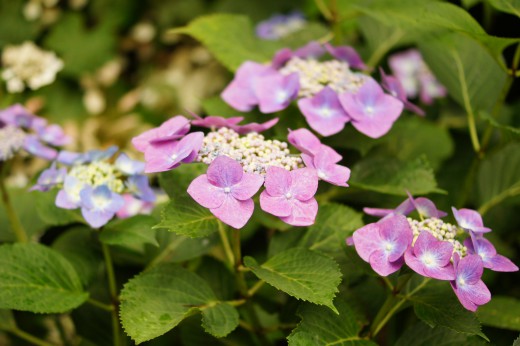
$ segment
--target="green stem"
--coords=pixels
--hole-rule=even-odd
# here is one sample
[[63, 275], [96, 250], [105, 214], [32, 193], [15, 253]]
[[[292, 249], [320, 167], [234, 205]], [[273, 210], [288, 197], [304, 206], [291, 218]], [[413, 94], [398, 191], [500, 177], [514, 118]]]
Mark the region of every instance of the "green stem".
[[423, 282], [410, 292], [403, 296], [399, 296], [389, 295], [387, 299], [373, 321], [370, 333], [372, 338], [374, 338], [386, 324], [390, 319], [401, 307], [408, 299], [424, 287], [430, 280], [429, 278], [424, 278]]
[[490, 199], [478, 209], [479, 214], [483, 215], [487, 213], [490, 209], [501, 202], [505, 199], [509, 197], [512, 197], [517, 195], [520, 194], [520, 186], [510, 189], [508, 189]]
[[109, 292], [113, 307], [111, 311], [112, 322], [113, 336], [113, 345], [117, 346], [121, 345], [120, 330], [117, 307], [118, 303], [117, 287], [116, 282], [114, 268], [113, 263], [108, 246], [102, 242], [101, 244], [102, 250], [106, 268]]
[[114, 310], [114, 306], [109, 304], [106, 304], [97, 300], [93, 299], [94, 298], [89, 298], [87, 301], [88, 303], [101, 309], [106, 311], [110, 312]]
[[41, 339], [34, 336], [15, 327], [15, 328], [10, 329], [9, 332], [18, 337], [34, 345], [43, 346], [54, 346], [54, 345]]
[[323, 0], [315, 0], [315, 3], [318, 8], [325, 19], [330, 22], [333, 20], [333, 15], [331, 11], [328, 7], [324, 2]]
[[252, 297], [265, 283], [265, 281], [264, 280], [260, 280], [247, 291], [247, 295], [248, 297]]
[[6, 213], [12, 228], [14, 234], [17, 241], [24, 243], [28, 242], [28, 238], [23, 226], [13, 206], [5, 183], [5, 179], [7, 172], [7, 166], [4, 164], [0, 164], [0, 189], [2, 196], [2, 201], [5, 207]]
[[230, 266], [233, 270], [235, 269], [236, 259], [231, 248], [224, 224], [219, 220], [218, 221], [218, 228], [219, 236], [220, 236], [224, 251], [228, 260]]
[[397, 44], [404, 34], [403, 30], [396, 29], [388, 39], [375, 50], [371, 55], [367, 63], [368, 69], [373, 69], [395, 44]]

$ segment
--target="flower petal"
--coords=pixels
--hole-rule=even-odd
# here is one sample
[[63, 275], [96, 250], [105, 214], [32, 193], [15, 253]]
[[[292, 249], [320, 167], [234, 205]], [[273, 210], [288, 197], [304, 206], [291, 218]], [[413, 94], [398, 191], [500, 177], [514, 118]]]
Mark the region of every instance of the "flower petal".
[[238, 229], [243, 228], [252, 215], [254, 210], [254, 203], [252, 199], [241, 201], [235, 199], [229, 194], [227, 194], [225, 199], [221, 206], [216, 208], [209, 209], [213, 214], [223, 222], [232, 227]]
[[309, 226], [314, 224], [318, 210], [318, 202], [313, 198], [305, 201], [293, 200], [292, 208], [292, 212], [289, 216], [279, 218], [284, 222], [293, 226]]
[[291, 178], [292, 182], [289, 192], [297, 199], [301, 201], [305, 201], [310, 199], [316, 194], [318, 186], [318, 178], [317, 173], [315, 169], [307, 168], [301, 168], [294, 170], [290, 171]]
[[265, 182], [264, 184], [269, 195], [275, 197], [281, 196], [285, 196], [288, 191], [289, 193], [292, 183], [292, 176], [290, 172], [282, 168], [274, 166], [269, 166], [266, 173], [265, 178]]
[[205, 173], [192, 181], [189, 186], [187, 190], [188, 194], [199, 204], [206, 208], [216, 208], [220, 207], [226, 198], [226, 194], [222, 188], [214, 185], [210, 183]]
[[260, 195], [260, 205], [262, 210], [273, 215], [280, 217], [286, 217], [291, 215], [293, 207], [292, 202], [288, 200], [285, 196], [271, 196], [265, 189]]
[[211, 184], [223, 188], [227, 187], [231, 187], [241, 181], [243, 177], [243, 170], [241, 165], [235, 160], [225, 155], [221, 155], [212, 161], [207, 171], [207, 178]]
[[231, 193], [233, 197], [239, 200], [245, 200], [251, 198], [256, 194], [263, 184], [264, 180], [261, 175], [248, 173], [243, 173], [242, 180], [231, 188]]

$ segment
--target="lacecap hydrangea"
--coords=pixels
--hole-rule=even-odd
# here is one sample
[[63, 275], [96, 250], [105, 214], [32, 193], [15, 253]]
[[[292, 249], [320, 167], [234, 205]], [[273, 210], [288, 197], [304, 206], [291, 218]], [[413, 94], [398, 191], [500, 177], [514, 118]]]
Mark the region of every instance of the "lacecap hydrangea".
[[297, 100], [298, 107], [306, 119], [310, 127], [322, 136], [330, 136], [339, 132], [350, 122], [358, 131], [372, 138], [379, 138], [388, 132], [405, 107], [415, 112], [423, 112], [410, 105], [403, 93], [399, 95], [392, 90], [387, 94], [376, 80], [360, 71], [367, 68], [359, 55], [352, 47], [346, 46], [335, 47], [329, 44], [311, 43], [295, 51], [285, 48], [277, 52], [271, 62], [267, 64], [251, 61], [244, 62], [238, 69], [234, 78], [221, 94], [224, 101], [237, 110], [247, 112], [258, 106], [261, 113], [273, 113], [285, 109], [292, 101]]
[[[95, 150], [84, 153], [77, 153], [65, 151], [60, 152], [56, 160], [49, 169], [42, 172], [32, 190], [48, 191], [54, 188], [59, 189], [55, 202], [58, 207], [66, 209], [75, 209], [80, 208], [85, 221], [93, 228], [100, 228], [110, 221], [114, 216], [129, 217], [132, 211], [136, 213], [143, 209], [147, 209], [149, 205], [155, 201], [156, 197], [149, 184], [148, 177], [143, 174], [145, 163], [130, 159], [124, 152], [113, 158], [119, 148], [111, 147], [106, 150]], [[137, 202], [142, 208], [136, 207]]]
[[[369, 224], [355, 231], [352, 237], [347, 240], [347, 244], [353, 245], [361, 258], [370, 264], [373, 270], [381, 276], [387, 276], [397, 271], [405, 264], [415, 272], [425, 277], [440, 280], [449, 281], [456, 295], [463, 306], [470, 311], [476, 311], [477, 307], [490, 301], [491, 293], [481, 279], [484, 268], [500, 272], [509, 272], [518, 271], [518, 267], [507, 258], [498, 254], [491, 242], [483, 236], [492, 229], [485, 227], [479, 213], [470, 209], [452, 209], [457, 225], [451, 224], [442, 220], [447, 214], [437, 209], [433, 202], [423, 197], [417, 198], [410, 196], [394, 210], [365, 208], [367, 214], [383, 218], [377, 222]], [[419, 220], [409, 216], [414, 211], [418, 212]]]
[[20, 104], [16, 104], [0, 111], [0, 162], [8, 160], [17, 154], [22, 149], [33, 155], [48, 160], [54, 160], [58, 154], [56, 148], [65, 145], [70, 142], [70, 137], [65, 134], [60, 126], [55, 124], [48, 124], [46, 119], [42, 118], [31, 113]]
[[[276, 216], [286, 223], [296, 226], [306, 226], [314, 223], [319, 208], [315, 196], [319, 179], [338, 186], [346, 186], [350, 175], [349, 169], [337, 163], [343, 158], [331, 148], [321, 143], [319, 139], [306, 129], [290, 131], [288, 140], [300, 153], [291, 153], [288, 143], [282, 141], [267, 139], [259, 133], [275, 125], [278, 119], [274, 119], [261, 124], [253, 123], [241, 125], [242, 117], [225, 118], [216, 116], [210, 116], [203, 118], [194, 115], [195, 119], [189, 120], [182, 116], [175, 116], [158, 127], [150, 130], [134, 138], [132, 142], [137, 149], [144, 153], [147, 173], [168, 171], [186, 163], [199, 162], [209, 165], [207, 172], [193, 180], [187, 188], [188, 194], [198, 203], [209, 210], [221, 221], [237, 229], [242, 228], [252, 216], [254, 208], [253, 197], [264, 185], [265, 189], [260, 193], [260, 207], [266, 212]], [[205, 132], [199, 131], [191, 132], [191, 125], [210, 129]]]

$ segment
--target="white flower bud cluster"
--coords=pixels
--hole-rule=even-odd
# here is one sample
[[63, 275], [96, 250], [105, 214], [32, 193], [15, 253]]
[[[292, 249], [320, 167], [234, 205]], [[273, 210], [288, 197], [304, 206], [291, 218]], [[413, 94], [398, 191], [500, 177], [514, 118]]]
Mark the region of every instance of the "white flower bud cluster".
[[300, 155], [291, 155], [289, 151], [287, 143], [276, 140], [267, 140], [261, 135], [253, 131], [245, 136], [241, 136], [233, 130], [228, 128], [221, 128], [216, 131], [209, 132], [204, 139], [202, 148], [199, 151], [197, 161], [209, 164], [218, 156], [225, 155], [234, 159], [242, 165], [244, 172], [264, 175], [268, 166], [275, 166], [291, 170], [303, 167]]
[[124, 191], [124, 183], [122, 179], [122, 173], [112, 164], [102, 161], [96, 161], [89, 164], [83, 165], [77, 165], [72, 168], [68, 174], [69, 175], [74, 177], [82, 183], [95, 187], [102, 185], [106, 185], [112, 192], [121, 193]]
[[9, 159], [13, 157], [16, 152], [23, 146], [26, 136], [25, 132], [17, 127], [8, 125], [0, 129], [0, 161], [4, 161]]
[[454, 247], [454, 252], [458, 252], [461, 257], [464, 257], [467, 253], [467, 248], [456, 239], [455, 238], [459, 232], [463, 232], [460, 228], [454, 225], [445, 222], [440, 219], [436, 218], [428, 218], [424, 220], [420, 221], [408, 217], [407, 219], [414, 234], [413, 244], [419, 235], [423, 231], [427, 231], [439, 240], [446, 241], [450, 242]]
[[28, 41], [19, 46], [5, 46], [2, 56], [2, 62], [4, 69], [2, 73], [2, 77], [7, 83], [7, 88], [10, 93], [22, 92], [26, 86], [34, 90], [46, 85], [51, 84], [55, 79], [57, 72], [63, 68], [63, 61], [57, 57], [55, 53], [42, 50], [32, 42]]
[[300, 97], [311, 97], [322, 90], [326, 86], [328, 86], [338, 93], [349, 92], [356, 92], [363, 84], [367, 77], [361, 73], [352, 72], [347, 62], [336, 60], [332, 60], [321, 62], [314, 59], [304, 59], [297, 57], [293, 57], [278, 71], [285, 76], [295, 72], [299, 74], [300, 89], [299, 94]]

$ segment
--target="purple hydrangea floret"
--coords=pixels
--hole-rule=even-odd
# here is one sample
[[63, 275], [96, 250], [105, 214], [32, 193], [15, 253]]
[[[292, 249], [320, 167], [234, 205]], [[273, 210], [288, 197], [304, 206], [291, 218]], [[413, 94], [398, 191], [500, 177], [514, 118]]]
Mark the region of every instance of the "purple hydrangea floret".
[[417, 238], [413, 246], [408, 249], [405, 254], [405, 262], [411, 269], [423, 276], [434, 278], [440, 280], [455, 280], [455, 274], [451, 261], [453, 250], [453, 245], [449, 242], [438, 240], [428, 232], [421, 232]]
[[458, 254], [454, 254], [453, 261], [455, 273], [455, 280], [451, 281], [450, 284], [462, 305], [467, 309], [471, 311], [476, 311], [479, 306], [488, 303], [491, 299], [491, 293], [487, 287], [481, 279], [483, 271], [483, 264], [481, 258], [477, 255], [469, 255], [461, 259]]
[[481, 235], [481, 234], [490, 232], [492, 230], [489, 228], [484, 226], [481, 215], [477, 211], [469, 209], [464, 208], [457, 210], [456, 208], [452, 207], [453, 214], [459, 226], [465, 230], [476, 235]]
[[494, 271], [503, 272], [512, 272], [520, 270], [513, 262], [504, 256], [498, 254], [495, 248], [490, 241], [484, 238], [471, 237], [464, 240], [464, 244], [467, 248], [469, 253], [479, 255], [482, 260], [484, 268], [487, 268]]
[[295, 11], [287, 15], [276, 14], [265, 20], [258, 23], [255, 29], [256, 35], [260, 38], [266, 40], [277, 40], [285, 37], [301, 29], [307, 24], [304, 16], [300, 11]]
[[124, 206], [124, 200], [122, 196], [112, 191], [105, 185], [101, 185], [96, 187], [87, 186], [81, 190], [80, 194], [81, 204], [81, 212], [88, 224], [95, 228], [99, 228], [106, 224], [109, 220], [113, 218], [117, 212]]

